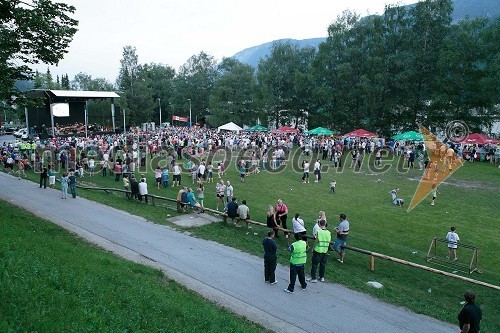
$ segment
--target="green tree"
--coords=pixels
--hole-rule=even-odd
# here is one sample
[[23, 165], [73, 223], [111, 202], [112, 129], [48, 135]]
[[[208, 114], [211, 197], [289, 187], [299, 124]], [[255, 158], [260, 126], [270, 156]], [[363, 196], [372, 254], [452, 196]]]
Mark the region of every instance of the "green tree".
[[301, 48], [289, 42], [283, 43], [275, 43], [272, 48], [271, 53], [259, 63], [257, 78], [261, 97], [262, 107], [269, 119], [273, 121], [277, 126], [281, 125], [290, 124], [293, 120], [296, 126], [307, 118], [312, 94], [312, 83], [310, 73], [310, 65], [315, 55], [315, 48]]
[[488, 98], [482, 93], [483, 87], [479, 83], [487, 76], [485, 50], [480, 36], [487, 24], [487, 18], [482, 18], [473, 20], [465, 19], [456, 24], [447, 35], [441, 56], [438, 62], [439, 70], [442, 74], [438, 79], [439, 92], [432, 101], [442, 111], [443, 121], [458, 119], [466, 122], [470, 127], [478, 129], [485, 117], [478, 117], [479, 110], [490, 107]]
[[[67, 87], [72, 89], [70, 90], [91, 91], [113, 91], [115, 86], [104, 78], [92, 78], [92, 76], [85, 73], [78, 73]], [[111, 125], [111, 109], [109, 100], [90, 100], [87, 102], [88, 118], [90, 124], [96, 123], [101, 124]], [[62, 76], [62, 84], [66, 84], [66, 80], [68, 80], [67, 74]]]
[[49, 68], [48, 67], [45, 76], [44, 88], [49, 89], [53, 89], [55, 84], [54, 85], [53, 77], [51, 73]]
[[[326, 41], [319, 46], [318, 53], [313, 64], [313, 68], [312, 72], [316, 85], [313, 92], [314, 96], [316, 113], [315, 112], [316, 123], [320, 123], [329, 128], [342, 132], [352, 130], [356, 124], [360, 121], [356, 114], [359, 110], [354, 108], [354, 104], [350, 98], [352, 85], [356, 83], [353, 77], [353, 66], [351, 63], [351, 54], [351, 40], [352, 32], [360, 17], [356, 13], [349, 11], [344, 11], [328, 28], [328, 37]], [[356, 61], [362, 61], [361, 58]]]
[[138, 61], [138, 57], [136, 48], [132, 46], [125, 46], [123, 50], [123, 57], [120, 61], [121, 65], [120, 71], [117, 83], [121, 92], [121, 97], [119, 101], [121, 108], [126, 110], [129, 122], [134, 125], [138, 125], [141, 123], [151, 121], [154, 110], [155, 104], [151, 97], [151, 92], [147, 85], [146, 78]]
[[28, 2], [19, 0], [0, 1], [0, 99], [10, 99], [11, 94], [18, 94], [13, 89], [15, 79], [26, 80], [32, 78], [33, 73], [29, 65], [41, 62], [51, 65], [57, 64], [63, 57], [76, 31], [77, 21], [69, 16], [75, 12], [75, 7], [66, 4], [53, 2], [48, 0], [32, 0]]
[[401, 96], [404, 105], [407, 109], [404, 121], [413, 124], [424, 123], [428, 125], [440, 123], [442, 117], [438, 116], [443, 111], [438, 104], [434, 104], [435, 93], [439, 91], [439, 78], [443, 73], [439, 71], [438, 63], [445, 44], [445, 39], [450, 30], [451, 20], [451, 14], [453, 9], [451, 0], [426, 0], [417, 3], [410, 11], [411, 18], [410, 27], [411, 31], [409, 36], [407, 45], [410, 50], [407, 55], [405, 64], [409, 70], [405, 78], [405, 94]]
[[66, 75], [62, 75], [61, 80], [61, 89], [66, 90], [70, 90], [70, 83], [69, 79], [68, 74], [64, 74]]
[[210, 124], [216, 126], [221, 125], [230, 121], [243, 125], [254, 125], [258, 115], [255, 111], [254, 102], [254, 97], [256, 86], [256, 80], [253, 67], [242, 63], [232, 58], [223, 58], [222, 62], [217, 67], [219, 74], [216, 82], [210, 96]]
[[175, 76], [175, 71], [172, 67], [160, 64], [151, 63], [142, 66], [141, 69], [144, 73], [147, 84], [151, 94], [151, 98], [156, 105], [153, 109], [152, 120], [159, 124], [159, 117], [160, 105], [162, 112], [162, 122], [171, 121], [172, 112], [169, 103], [173, 95], [173, 80]]
[[178, 74], [173, 81], [173, 95], [170, 102], [178, 114], [187, 116], [189, 113], [189, 100], [191, 100], [192, 121], [195, 122], [199, 119], [208, 115], [210, 111], [209, 104], [210, 95], [217, 77], [216, 62], [213, 56], [202, 51], [197, 55], [191, 56], [186, 63], [181, 66]]
[[33, 79], [35, 89], [39, 89], [43, 87], [43, 80], [41, 74], [36, 69], [34, 76], [34, 81]]
[[482, 118], [482, 123], [491, 134], [492, 127], [495, 122], [500, 122], [500, 85], [498, 84], [500, 81], [500, 52], [498, 52], [498, 42], [500, 39], [500, 18], [497, 17], [484, 29], [479, 34], [485, 56], [485, 60], [484, 67], [485, 75], [480, 79], [479, 83], [481, 91], [481, 95], [485, 103], [485, 107], [478, 109], [478, 117]]

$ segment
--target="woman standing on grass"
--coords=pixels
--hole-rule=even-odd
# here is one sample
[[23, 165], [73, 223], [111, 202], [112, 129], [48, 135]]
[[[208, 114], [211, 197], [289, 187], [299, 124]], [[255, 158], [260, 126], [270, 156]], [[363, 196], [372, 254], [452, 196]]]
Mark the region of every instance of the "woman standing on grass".
[[216, 209], [219, 210], [219, 204], [222, 200], [223, 207], [224, 205], [224, 195], [226, 187], [225, 188], [224, 182], [221, 178], [217, 184], [216, 187]]
[[[286, 224], [287, 220], [288, 209], [285, 203], [280, 199], [278, 199], [275, 209], [276, 211], [276, 223], [282, 227], [284, 229], [288, 229]], [[284, 233], [286, 238], [288, 238], [289, 233], [285, 231]]]
[[271, 205], [269, 205], [267, 213], [267, 227], [274, 229], [275, 237], [279, 238], [278, 231], [279, 226], [276, 221], [276, 213], [274, 207]]

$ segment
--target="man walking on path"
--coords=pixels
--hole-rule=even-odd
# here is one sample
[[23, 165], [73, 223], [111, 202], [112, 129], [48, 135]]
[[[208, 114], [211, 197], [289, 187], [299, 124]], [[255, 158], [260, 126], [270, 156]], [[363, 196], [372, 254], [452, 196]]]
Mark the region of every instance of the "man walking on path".
[[336, 234], [337, 232], [337, 237], [334, 244], [334, 250], [338, 253], [340, 257], [338, 260], [341, 263], [345, 262], [344, 261], [345, 253], [345, 249], [340, 247], [346, 244], [350, 226], [349, 227], [349, 223], [346, 219], [346, 215], [344, 214], [340, 214], [339, 219], [340, 217], [340, 221], [339, 226], [335, 228]]
[[264, 264], [265, 282], [273, 285], [277, 283], [275, 273], [277, 262], [276, 252], [277, 250], [277, 245], [274, 239], [275, 234], [274, 230], [270, 230], [267, 237], [263, 239], [264, 257]]
[[287, 288], [284, 289], [285, 292], [290, 293], [294, 293], [294, 289], [297, 277], [297, 275], [303, 291], [306, 290], [307, 284], [305, 279], [305, 275], [304, 266], [307, 260], [306, 247], [307, 247], [306, 243], [302, 238], [300, 234], [295, 234], [295, 242], [290, 245], [289, 249], [291, 253], [290, 262], [290, 282]]
[[320, 228], [317, 233], [315, 242], [315, 246], [313, 250], [312, 262], [311, 273], [311, 277], [310, 282], [317, 282], [316, 275], [316, 271], [319, 263], [319, 277], [321, 282], [324, 282], [324, 278], [326, 269], [327, 255], [328, 250], [331, 239], [331, 235], [330, 231], [326, 230], [326, 223], [324, 220], [320, 220], [319, 223]]

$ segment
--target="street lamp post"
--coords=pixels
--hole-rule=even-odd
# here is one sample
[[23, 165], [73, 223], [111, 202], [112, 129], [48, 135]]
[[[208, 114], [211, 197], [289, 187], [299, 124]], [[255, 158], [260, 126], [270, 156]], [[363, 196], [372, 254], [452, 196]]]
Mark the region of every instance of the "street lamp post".
[[159, 119], [160, 123], [159, 126], [161, 130], [162, 124], [162, 115], [161, 104], [161, 100], [160, 98], [156, 99], [158, 100], [159, 106]]
[[187, 99], [189, 100], [189, 124], [191, 128], [192, 122], [191, 103], [191, 99]]

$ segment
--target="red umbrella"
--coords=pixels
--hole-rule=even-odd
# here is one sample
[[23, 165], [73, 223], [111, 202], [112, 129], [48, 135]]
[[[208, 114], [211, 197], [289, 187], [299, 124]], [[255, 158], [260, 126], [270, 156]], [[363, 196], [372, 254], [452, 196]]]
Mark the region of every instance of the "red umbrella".
[[497, 144], [500, 142], [499, 141], [485, 135], [478, 133], [473, 133], [466, 137], [462, 142], [462, 143], [471, 144], [482, 144], [480, 145], [487, 144]]
[[376, 134], [363, 129], [358, 129], [356, 130], [343, 135], [345, 137], [361, 137], [372, 138], [376, 138], [379, 136]]
[[286, 134], [293, 133], [297, 133], [298, 131], [298, 130], [288, 126], [284, 126], [282, 127], [277, 129], [271, 132], [276, 133], [282, 133]]

